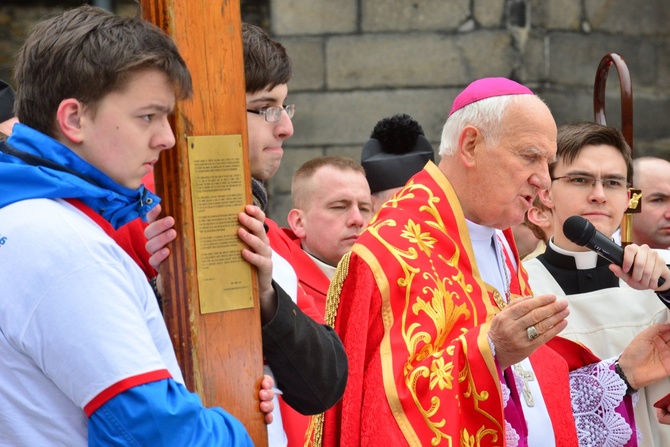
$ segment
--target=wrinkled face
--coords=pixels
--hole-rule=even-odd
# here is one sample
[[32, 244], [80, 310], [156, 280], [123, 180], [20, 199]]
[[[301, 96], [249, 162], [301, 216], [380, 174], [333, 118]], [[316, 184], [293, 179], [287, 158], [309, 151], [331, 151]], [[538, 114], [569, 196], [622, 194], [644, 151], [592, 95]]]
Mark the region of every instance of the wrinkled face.
[[659, 160], [644, 160], [637, 169], [641, 175], [636, 174], [637, 184], [634, 186], [642, 191], [642, 208], [641, 213], [633, 214], [633, 232], [635, 244], [647, 244], [653, 248], [670, 248], [670, 163]]
[[298, 210], [299, 216], [295, 222], [291, 219], [291, 226], [296, 235], [301, 239], [302, 248], [313, 256], [334, 267], [351, 248], [359, 235], [367, 226], [372, 216], [371, 194], [366, 178], [362, 173], [351, 170], [341, 170], [328, 166], [323, 166], [316, 171], [306, 186], [308, 196], [302, 208]]
[[466, 217], [475, 223], [501, 229], [505, 229], [523, 222], [525, 212], [529, 209], [539, 190], [549, 187], [548, 163], [555, 158], [557, 130], [554, 120], [549, 110], [539, 98], [530, 95], [510, 105], [501, 125], [503, 133], [495, 145], [478, 136], [469, 175], [470, 188], [468, 195], [470, 203], [464, 206]]
[[608, 237], [612, 236], [620, 224], [624, 213], [628, 206], [628, 187], [611, 189], [599, 182], [585, 184], [559, 178], [567, 175], [578, 176], [589, 176], [598, 179], [608, 179], [626, 182], [627, 171], [624, 158], [616, 148], [608, 145], [587, 145], [582, 148], [574, 162], [568, 165], [564, 160], [558, 160], [554, 170], [554, 179], [549, 190], [545, 192], [547, 200], [542, 200], [552, 209], [554, 226], [554, 243], [564, 249], [574, 251], [584, 251], [589, 249], [577, 245], [568, 240], [563, 233], [563, 224], [567, 218], [576, 215], [581, 216], [588, 220], [601, 232]]
[[172, 148], [176, 142], [168, 118], [174, 109], [175, 99], [174, 88], [165, 74], [160, 71], [151, 69], [138, 72], [131, 76], [123, 90], [109, 93], [100, 101], [94, 113], [89, 109], [84, 109], [80, 117], [81, 143], [73, 149], [78, 155], [107, 174], [119, 184], [134, 189], [139, 187], [144, 176], [152, 170], [159, 158], [161, 151]]
[[[267, 122], [262, 114], [247, 113], [248, 138], [249, 142], [249, 157], [251, 174], [255, 179], [264, 180], [271, 179], [278, 170], [283, 154], [282, 143], [293, 135], [293, 125], [288, 115], [284, 110], [278, 122]], [[270, 90], [266, 90], [246, 95], [246, 106], [247, 110], [261, 111], [270, 107], [282, 107], [289, 91], [286, 84], [281, 84]]]

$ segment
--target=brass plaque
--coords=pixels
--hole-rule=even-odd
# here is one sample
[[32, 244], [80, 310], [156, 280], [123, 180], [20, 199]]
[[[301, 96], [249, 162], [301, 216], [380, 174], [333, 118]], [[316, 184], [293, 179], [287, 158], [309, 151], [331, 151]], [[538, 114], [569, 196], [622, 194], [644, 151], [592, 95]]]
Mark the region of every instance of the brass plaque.
[[188, 137], [189, 161], [197, 269], [197, 277], [199, 290], [200, 310], [202, 314], [253, 307], [253, 298], [251, 266], [242, 258], [241, 251], [245, 246], [236, 234], [239, 227], [238, 215], [246, 206], [242, 140], [241, 135], [222, 135], [214, 136]]

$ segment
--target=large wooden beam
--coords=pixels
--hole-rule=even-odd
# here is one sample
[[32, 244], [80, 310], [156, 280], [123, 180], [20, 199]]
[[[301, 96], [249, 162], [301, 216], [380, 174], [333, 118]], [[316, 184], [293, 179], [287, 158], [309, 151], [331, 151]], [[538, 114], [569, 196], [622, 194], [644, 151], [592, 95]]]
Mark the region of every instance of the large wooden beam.
[[[232, 137], [233, 143], [221, 146], [221, 150], [235, 150], [234, 140], [239, 140], [240, 168], [236, 177], [240, 180], [242, 200], [251, 203], [247, 146], [245, 90], [239, 1], [211, 0], [141, 0], [144, 17], [157, 25], [173, 37], [192, 74], [194, 87], [194, 99], [178, 103], [174, 119], [174, 128], [177, 139], [176, 147], [162, 156], [155, 173], [156, 191], [163, 199], [164, 212], [176, 218], [177, 241], [170, 247], [172, 254], [161, 267], [164, 289], [163, 307], [165, 317], [188, 388], [200, 394], [206, 406], [221, 406], [244, 422], [256, 446], [267, 445], [266, 426], [259, 410], [258, 391], [263, 374], [262, 351], [255, 272], [251, 272], [240, 256], [238, 265], [231, 265], [229, 243], [226, 264], [214, 260], [204, 284], [202, 276], [203, 256], [197, 251], [211, 248], [203, 241], [202, 217], [194, 207], [193, 188], [204, 181], [190, 175], [194, 168], [193, 152], [198, 137], [211, 136], [218, 151], [218, 140]], [[229, 276], [246, 267], [251, 288], [246, 297], [248, 304], [234, 310], [221, 309], [229, 306], [226, 293], [217, 287], [217, 271]], [[200, 161], [211, 161], [211, 143], [210, 150]], [[227, 223], [229, 230], [237, 226], [235, 218]], [[238, 278], [224, 278], [227, 285]], [[210, 184], [208, 192], [217, 187]]]

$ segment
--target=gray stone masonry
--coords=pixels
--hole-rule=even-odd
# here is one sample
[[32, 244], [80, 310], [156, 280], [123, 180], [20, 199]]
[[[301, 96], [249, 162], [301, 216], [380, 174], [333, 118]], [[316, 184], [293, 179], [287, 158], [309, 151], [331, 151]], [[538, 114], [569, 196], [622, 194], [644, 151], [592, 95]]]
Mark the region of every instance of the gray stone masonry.
[[[670, 104], [670, 3], [666, 0], [485, 0], [270, 0], [271, 33], [285, 44], [294, 62], [295, 73], [290, 85], [289, 101], [298, 104], [294, 119], [295, 135], [285, 143], [284, 161], [278, 173], [268, 186], [272, 197], [270, 215], [282, 224], [290, 206], [290, 180], [295, 169], [307, 159], [324, 154], [339, 154], [359, 159], [361, 148], [378, 120], [396, 113], [408, 113], [418, 121], [437, 151], [442, 126], [455, 95], [471, 81], [484, 76], [507, 76], [524, 83], [546, 100], [559, 125], [580, 120], [593, 120], [593, 86], [597, 67], [602, 57], [609, 52], [618, 52], [627, 62], [633, 83], [634, 97], [634, 155], [654, 155], [670, 158], [670, 127], [666, 123]], [[612, 66], [607, 83], [606, 109], [608, 124], [621, 128], [619, 83], [616, 69]]]

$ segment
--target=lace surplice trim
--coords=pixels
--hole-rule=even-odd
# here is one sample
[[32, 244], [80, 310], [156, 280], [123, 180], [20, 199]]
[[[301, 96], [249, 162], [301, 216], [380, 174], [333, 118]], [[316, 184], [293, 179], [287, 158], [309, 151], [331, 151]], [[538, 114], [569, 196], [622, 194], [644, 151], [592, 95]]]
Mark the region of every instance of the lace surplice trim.
[[[520, 437], [512, 425], [505, 419], [505, 429], [506, 447], [516, 447], [519, 445]], [[511, 393], [505, 382], [501, 383], [501, 388], [504, 408], [506, 408], [511, 395]]]
[[616, 374], [612, 367], [615, 359], [614, 358], [586, 366], [570, 373], [570, 382], [572, 406], [580, 446], [609, 447], [616, 447], [625, 445], [631, 437], [632, 429], [628, 422], [615, 410], [623, 401], [626, 394], [626, 386], [622, 379]]

